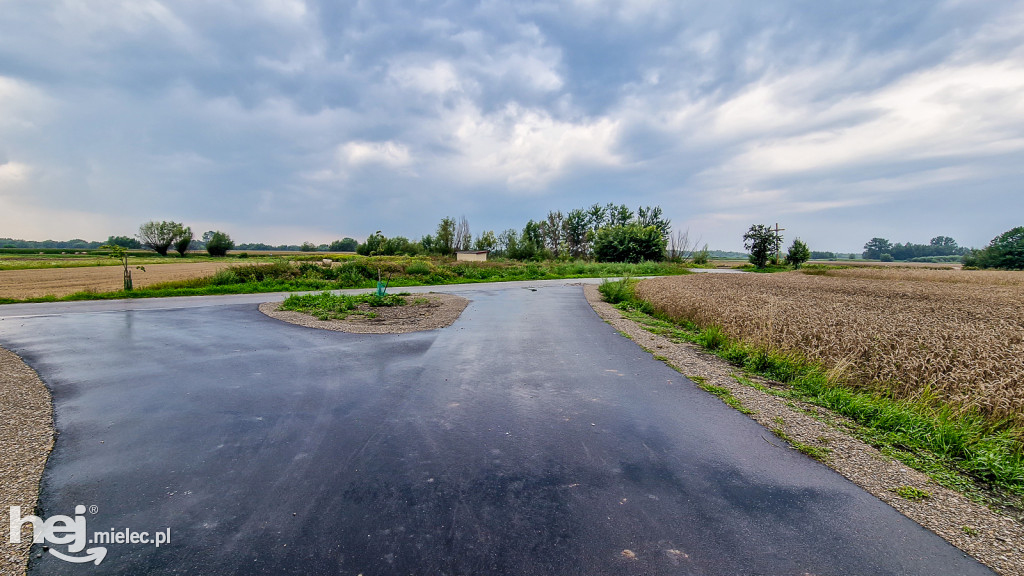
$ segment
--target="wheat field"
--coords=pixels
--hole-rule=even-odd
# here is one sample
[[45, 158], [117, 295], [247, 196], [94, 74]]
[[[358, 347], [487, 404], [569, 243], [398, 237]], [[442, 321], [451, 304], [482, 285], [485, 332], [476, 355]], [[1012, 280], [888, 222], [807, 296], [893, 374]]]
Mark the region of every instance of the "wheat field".
[[635, 294], [676, 319], [686, 319], [702, 326], [718, 325], [729, 335], [779, 351], [796, 352], [829, 367], [855, 385], [894, 392], [899, 397], [916, 398], [926, 391], [959, 408], [975, 407], [988, 416], [1024, 423], [1024, 273], [1016, 272], [872, 268], [830, 269], [767, 274], [701, 274], [641, 281]]

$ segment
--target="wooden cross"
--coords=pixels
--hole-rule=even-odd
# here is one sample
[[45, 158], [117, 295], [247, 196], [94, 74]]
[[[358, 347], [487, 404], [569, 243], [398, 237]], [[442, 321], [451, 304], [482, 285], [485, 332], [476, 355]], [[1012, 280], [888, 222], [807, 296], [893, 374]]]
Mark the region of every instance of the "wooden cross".
[[779, 224], [777, 222], [774, 227], [776, 248], [775, 252], [776, 260], [778, 260], [780, 253], [780, 239], [779, 232], [787, 230], [779, 228]]

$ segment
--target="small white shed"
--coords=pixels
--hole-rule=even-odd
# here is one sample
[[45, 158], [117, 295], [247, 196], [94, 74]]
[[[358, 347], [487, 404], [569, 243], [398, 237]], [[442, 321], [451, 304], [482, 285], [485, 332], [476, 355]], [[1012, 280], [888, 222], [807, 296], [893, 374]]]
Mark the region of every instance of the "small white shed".
[[456, 251], [456, 257], [457, 261], [486, 261], [489, 250], [469, 250], [465, 251]]

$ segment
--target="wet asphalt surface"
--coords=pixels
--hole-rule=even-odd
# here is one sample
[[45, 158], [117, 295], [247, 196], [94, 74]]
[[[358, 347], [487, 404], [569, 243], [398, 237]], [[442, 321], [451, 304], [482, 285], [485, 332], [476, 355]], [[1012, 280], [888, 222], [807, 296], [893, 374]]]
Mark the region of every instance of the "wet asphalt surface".
[[90, 531], [172, 529], [168, 545], [111, 544], [101, 565], [69, 564], [34, 546], [30, 574], [538, 574], [698, 574], [702, 575], [991, 574], [987, 569], [820, 464], [787, 447], [760, 426], [699, 389], [597, 318], [576, 287], [479, 287], [462, 294], [473, 301], [453, 327], [404, 335], [359, 335], [311, 330], [266, 318], [251, 304], [128, 311], [105, 311], [5, 318], [0, 322], [0, 344], [22, 355], [53, 391], [58, 439], [45, 471], [40, 506], [43, 517], [72, 513], [77, 503], [97, 508], [84, 516]]

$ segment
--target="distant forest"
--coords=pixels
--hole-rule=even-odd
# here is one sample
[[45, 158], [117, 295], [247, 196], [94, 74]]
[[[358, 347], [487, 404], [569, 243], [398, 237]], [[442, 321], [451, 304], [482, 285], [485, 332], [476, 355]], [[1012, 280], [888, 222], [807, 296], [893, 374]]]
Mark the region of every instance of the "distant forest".
[[[106, 244], [115, 244], [124, 246], [131, 249], [141, 249], [142, 247], [135, 238], [125, 237], [112, 237], [103, 242], [74, 239], [63, 241], [51, 240], [35, 241], [7, 238], [0, 238], [0, 248], [15, 249], [51, 249], [74, 250], [88, 250], [97, 249]], [[235, 250], [271, 251], [301, 251], [304, 247], [300, 245], [272, 245], [261, 243], [236, 244]], [[313, 249], [327, 250], [330, 245], [324, 245]], [[355, 251], [353, 246], [349, 251]]]

